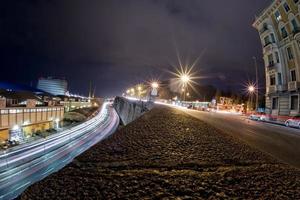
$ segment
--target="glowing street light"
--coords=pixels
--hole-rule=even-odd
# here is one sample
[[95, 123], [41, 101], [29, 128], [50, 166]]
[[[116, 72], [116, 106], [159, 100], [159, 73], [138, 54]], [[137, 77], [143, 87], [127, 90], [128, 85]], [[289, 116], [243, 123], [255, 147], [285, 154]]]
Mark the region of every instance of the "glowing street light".
[[152, 82], [151, 86], [153, 89], [157, 89], [159, 86], [158, 82]]
[[249, 94], [250, 93], [254, 93], [255, 91], [255, 86], [251, 85], [248, 87]]
[[256, 89], [255, 85], [251, 84], [250, 84], [247, 89], [248, 89], [248, 93], [250, 94], [250, 108], [253, 109], [253, 94], [255, 93]]
[[181, 82], [185, 84], [190, 82], [191, 79], [189, 75], [187, 74], [182, 74], [180, 77]]

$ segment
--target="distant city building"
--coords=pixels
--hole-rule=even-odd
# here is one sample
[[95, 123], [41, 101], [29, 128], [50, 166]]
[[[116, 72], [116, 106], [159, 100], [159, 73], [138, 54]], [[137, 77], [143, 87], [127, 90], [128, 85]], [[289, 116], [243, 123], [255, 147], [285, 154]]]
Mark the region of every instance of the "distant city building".
[[40, 78], [38, 81], [37, 89], [42, 90], [49, 93], [53, 95], [65, 95], [67, 92], [67, 87], [68, 85], [66, 80], [60, 79], [55, 79], [51, 77], [47, 77], [49, 78]]
[[263, 56], [265, 64], [266, 80], [266, 110], [267, 114], [293, 116], [299, 114], [300, 76], [300, 0], [276, 0], [257, 17], [253, 25], [258, 30], [263, 48]]
[[55, 127], [58, 125], [59, 121], [63, 119], [64, 113], [64, 107], [58, 102], [54, 100], [49, 100], [45, 101], [43, 96], [39, 96], [34, 93], [27, 91], [9, 91], [0, 89], [0, 142], [2, 141], [11, 140], [20, 141], [26, 138], [31, 137], [36, 133], [45, 131]]

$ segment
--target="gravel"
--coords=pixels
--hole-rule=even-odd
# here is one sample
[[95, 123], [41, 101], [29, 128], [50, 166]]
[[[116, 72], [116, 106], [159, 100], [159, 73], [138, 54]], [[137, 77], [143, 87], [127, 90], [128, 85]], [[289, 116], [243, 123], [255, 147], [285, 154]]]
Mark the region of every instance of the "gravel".
[[19, 199], [157, 199], [300, 199], [300, 170], [288, 166], [228, 135], [203, 122], [189, 116], [178, 110], [165, 107], [156, 107], [134, 122], [119, 130], [109, 138], [93, 147], [78, 157], [74, 161], [58, 172], [31, 186], [21, 195]]

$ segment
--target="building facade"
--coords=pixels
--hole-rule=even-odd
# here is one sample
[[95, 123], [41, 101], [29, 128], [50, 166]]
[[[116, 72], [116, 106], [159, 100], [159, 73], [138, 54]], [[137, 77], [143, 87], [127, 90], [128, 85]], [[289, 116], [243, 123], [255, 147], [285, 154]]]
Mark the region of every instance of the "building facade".
[[266, 110], [267, 114], [275, 115], [292, 116], [299, 115], [300, 103], [300, 33], [300, 0], [274, 0], [269, 7], [264, 10], [256, 19], [253, 25], [259, 32], [263, 50], [263, 58], [265, 63], [266, 83]]
[[64, 109], [63, 105], [59, 105], [52, 103], [46, 103], [41, 99], [34, 95], [26, 92], [19, 92], [8, 91], [4, 92], [0, 92], [0, 142], [9, 140], [12, 141], [20, 141], [26, 138], [33, 136], [33, 134], [46, 131], [52, 128], [56, 128], [59, 122], [63, 119], [64, 115]]
[[39, 78], [37, 87], [38, 89], [49, 93], [53, 95], [64, 95], [67, 93], [67, 89], [68, 85], [66, 80], [60, 79], [56, 79], [49, 77], [47, 78]]

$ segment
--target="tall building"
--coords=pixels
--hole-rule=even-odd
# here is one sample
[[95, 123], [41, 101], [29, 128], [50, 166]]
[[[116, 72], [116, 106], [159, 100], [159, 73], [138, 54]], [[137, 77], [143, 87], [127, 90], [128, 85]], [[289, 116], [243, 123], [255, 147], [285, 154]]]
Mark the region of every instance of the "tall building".
[[40, 78], [38, 81], [38, 83], [37, 88], [44, 91], [49, 93], [53, 95], [65, 95], [67, 91], [67, 85], [68, 85], [66, 80], [60, 79], [55, 79], [51, 77], [47, 77], [49, 78]]
[[300, 84], [300, 0], [274, 0], [256, 19], [253, 25], [259, 32], [263, 50], [263, 58], [265, 63], [266, 83], [266, 112], [273, 115], [294, 116], [299, 114]]

